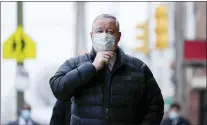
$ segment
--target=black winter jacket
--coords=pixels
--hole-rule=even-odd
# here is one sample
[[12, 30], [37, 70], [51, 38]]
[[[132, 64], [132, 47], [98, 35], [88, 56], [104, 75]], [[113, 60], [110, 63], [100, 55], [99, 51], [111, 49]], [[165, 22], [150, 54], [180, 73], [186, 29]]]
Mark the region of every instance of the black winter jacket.
[[164, 104], [162, 95], [160, 89], [149, 68], [142, 61], [138, 59], [125, 54], [119, 47], [117, 50], [117, 57], [114, 66], [111, 72], [105, 69], [96, 72], [95, 68], [92, 63], [96, 55], [94, 49], [88, 54], [72, 58], [64, 62], [55, 74], [50, 80], [50, 86], [52, 91], [56, 98], [60, 100], [65, 101], [71, 100], [71, 116], [70, 125], [160, 125], [163, 116]]

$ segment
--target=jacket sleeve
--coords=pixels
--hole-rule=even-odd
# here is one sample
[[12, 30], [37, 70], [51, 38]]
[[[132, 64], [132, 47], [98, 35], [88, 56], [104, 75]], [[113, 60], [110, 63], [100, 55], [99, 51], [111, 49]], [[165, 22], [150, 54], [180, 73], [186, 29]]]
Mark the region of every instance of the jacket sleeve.
[[144, 118], [142, 122], [141, 121], [141, 125], [160, 125], [161, 122], [164, 114], [164, 102], [163, 97], [161, 93], [161, 91], [152, 73], [148, 67], [144, 64], [143, 63], [142, 67], [144, 71], [145, 80], [146, 84], [144, 95], [144, 102], [146, 106], [147, 111], [146, 112], [144, 115]]
[[69, 60], [63, 63], [55, 74], [49, 81], [50, 86], [53, 93], [56, 98], [62, 101], [65, 101], [70, 100], [70, 99], [79, 88], [86, 83], [95, 76], [96, 72], [96, 70], [94, 66], [89, 62], [87, 62], [82, 65], [78, 67], [73, 69], [71, 68], [69, 62], [70, 64]]
[[59, 125], [57, 124], [64, 125], [66, 120], [67, 119], [65, 119], [67, 114], [64, 113], [67, 108], [67, 104], [69, 103], [65, 102], [62, 101], [58, 100], [57, 100], [54, 107], [53, 108], [52, 116], [50, 120], [50, 125]]

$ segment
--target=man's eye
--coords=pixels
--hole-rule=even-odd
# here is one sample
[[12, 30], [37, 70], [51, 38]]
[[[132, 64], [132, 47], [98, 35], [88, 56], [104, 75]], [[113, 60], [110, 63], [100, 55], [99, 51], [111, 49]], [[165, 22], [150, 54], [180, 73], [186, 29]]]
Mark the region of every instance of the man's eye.
[[103, 33], [102, 32], [101, 30], [99, 30], [95, 32], [99, 33]]
[[111, 34], [115, 33], [113, 31], [108, 31], [107, 33]]

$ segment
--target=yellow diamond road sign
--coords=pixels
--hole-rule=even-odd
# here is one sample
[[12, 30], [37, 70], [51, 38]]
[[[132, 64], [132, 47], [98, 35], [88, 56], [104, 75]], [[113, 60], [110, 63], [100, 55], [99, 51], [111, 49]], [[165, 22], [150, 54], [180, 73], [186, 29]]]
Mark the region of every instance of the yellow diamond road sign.
[[21, 26], [19, 26], [16, 31], [8, 40], [4, 42], [3, 47], [3, 58], [6, 59], [15, 59], [19, 62], [21, 62], [25, 59], [31, 59], [36, 58], [36, 43], [26, 34]]

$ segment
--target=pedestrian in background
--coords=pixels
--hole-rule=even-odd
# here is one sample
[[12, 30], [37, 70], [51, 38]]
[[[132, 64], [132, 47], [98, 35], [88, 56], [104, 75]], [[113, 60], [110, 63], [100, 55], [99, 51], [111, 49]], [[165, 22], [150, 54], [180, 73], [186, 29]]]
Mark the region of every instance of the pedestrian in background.
[[31, 114], [31, 106], [29, 104], [25, 104], [23, 105], [17, 120], [15, 121], [11, 121], [13, 122], [8, 123], [8, 125], [41, 125], [39, 124], [33, 120], [32, 121]]
[[167, 117], [162, 121], [161, 125], [191, 125], [189, 121], [183, 117], [182, 117], [180, 113], [181, 109], [180, 105], [177, 103], [173, 103], [170, 107], [170, 109]]

